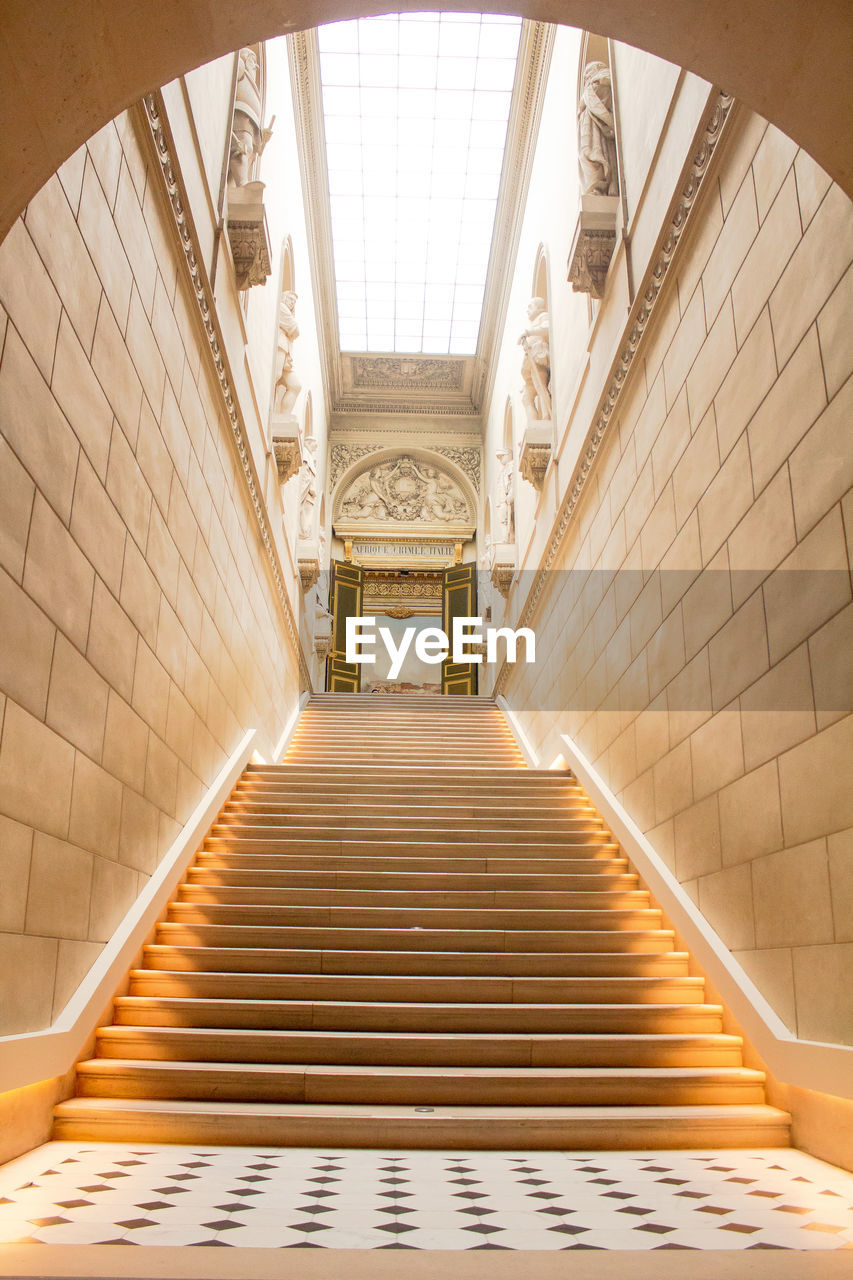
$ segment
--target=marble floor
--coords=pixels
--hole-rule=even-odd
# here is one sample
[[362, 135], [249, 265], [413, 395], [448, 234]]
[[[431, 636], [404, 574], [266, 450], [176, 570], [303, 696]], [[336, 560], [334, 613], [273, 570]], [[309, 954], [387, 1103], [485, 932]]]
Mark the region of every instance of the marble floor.
[[547, 1153], [210, 1148], [149, 1144], [131, 1150], [121, 1144], [50, 1142], [0, 1169], [0, 1244], [180, 1246], [202, 1245], [272, 1249], [310, 1246], [328, 1249], [491, 1250], [853, 1250], [853, 1175], [795, 1150]]

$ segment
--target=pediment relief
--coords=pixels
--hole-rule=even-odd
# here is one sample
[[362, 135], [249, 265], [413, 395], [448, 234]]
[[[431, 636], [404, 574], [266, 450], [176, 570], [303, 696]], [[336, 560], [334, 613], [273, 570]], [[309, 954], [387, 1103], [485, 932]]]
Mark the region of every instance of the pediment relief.
[[402, 453], [363, 466], [352, 479], [345, 479], [335, 501], [334, 518], [336, 529], [359, 530], [389, 528], [393, 529], [435, 527], [448, 531], [467, 531], [476, 524], [475, 504], [458, 478], [431, 458]]

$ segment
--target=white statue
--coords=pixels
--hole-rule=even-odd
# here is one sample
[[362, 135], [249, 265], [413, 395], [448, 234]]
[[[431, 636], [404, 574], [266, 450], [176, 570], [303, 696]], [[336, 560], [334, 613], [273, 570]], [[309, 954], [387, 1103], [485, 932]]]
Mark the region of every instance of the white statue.
[[238, 72], [230, 149], [228, 176], [228, 185], [232, 187], [243, 187], [252, 179], [255, 158], [261, 155], [272, 133], [272, 124], [267, 128], [263, 128], [261, 113], [260, 70], [257, 56], [251, 47], [243, 47], [239, 53]]
[[507, 449], [501, 449], [497, 455], [501, 468], [498, 480], [497, 513], [500, 532], [500, 541], [506, 544], [512, 544], [515, 538], [512, 452]]
[[316, 478], [317, 464], [316, 460], [317, 440], [310, 436], [304, 443], [303, 461], [300, 470], [300, 479], [299, 538], [307, 542], [311, 539], [313, 531], [313, 516], [317, 495]]
[[530, 302], [527, 309], [529, 324], [519, 339], [524, 353], [521, 371], [524, 385], [520, 395], [530, 421], [549, 421], [551, 417], [550, 377], [549, 318], [543, 298], [535, 297]]
[[276, 367], [276, 378], [274, 392], [274, 414], [279, 415], [291, 415], [302, 384], [294, 372], [292, 352], [293, 343], [299, 335], [299, 328], [295, 318], [295, 306], [298, 297], [293, 291], [287, 291], [282, 294], [280, 304]]
[[583, 84], [578, 111], [578, 151], [582, 195], [618, 195], [618, 177], [615, 140], [611, 73], [606, 64], [595, 60], [584, 67]]

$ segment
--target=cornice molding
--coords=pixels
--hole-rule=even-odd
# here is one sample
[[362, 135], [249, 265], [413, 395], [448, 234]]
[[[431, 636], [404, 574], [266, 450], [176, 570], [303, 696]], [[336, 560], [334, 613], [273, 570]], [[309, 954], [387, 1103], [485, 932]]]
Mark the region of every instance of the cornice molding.
[[[363, 415], [381, 413], [414, 417], [423, 414], [475, 419], [482, 430], [481, 412], [491, 392], [496, 358], [505, 320], [555, 34], [554, 26], [525, 20], [522, 24], [518, 58], [485, 292], [477, 353], [468, 357], [350, 353], [340, 353], [326, 151], [321, 104], [319, 54], [315, 29], [287, 35], [300, 169], [304, 191], [312, 283], [317, 301], [318, 329], [324, 387], [331, 414]], [[417, 368], [428, 363], [434, 367], [426, 385]], [[396, 377], [390, 373], [392, 363], [401, 367]], [[446, 374], [434, 366], [446, 366]]]
[[[549, 540], [527, 596], [515, 622], [516, 627], [531, 625], [545, 585], [547, 572], [553, 567], [572, 517], [591, 474], [640, 347], [651, 326], [657, 303], [723, 135], [736, 107], [734, 97], [716, 88], [711, 94], [711, 105], [692, 147], [655, 252], [628, 317], [618, 355], [613, 362], [570, 484], [557, 513]], [[495, 696], [504, 693], [514, 669], [504, 662], [495, 682]]]
[[137, 107], [137, 119], [143, 139], [156, 162], [155, 169], [160, 179], [161, 194], [172, 215], [170, 227], [179, 247], [185, 278], [190, 286], [206, 341], [203, 348], [215, 378], [263, 545], [285, 625], [285, 631], [298, 663], [302, 688], [312, 689], [310, 673], [299, 639], [297, 623], [284, 585], [282, 565], [269, 527], [269, 517], [247, 439], [246, 429], [226, 351], [225, 340], [218, 320], [213, 292], [205, 267], [186, 192], [175, 156], [175, 147], [162, 94], [159, 90], [145, 96]]

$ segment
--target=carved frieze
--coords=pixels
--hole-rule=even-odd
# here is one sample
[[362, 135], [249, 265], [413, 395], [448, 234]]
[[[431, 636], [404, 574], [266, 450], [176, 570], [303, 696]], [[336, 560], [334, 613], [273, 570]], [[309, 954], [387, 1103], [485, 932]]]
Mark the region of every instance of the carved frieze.
[[408, 454], [400, 454], [363, 471], [351, 481], [338, 498], [335, 519], [349, 528], [360, 525], [381, 526], [385, 523], [400, 525], [439, 525], [450, 529], [474, 524], [475, 515], [470, 502], [450, 473], [442, 468]]
[[619, 200], [616, 196], [588, 195], [582, 197], [580, 210], [569, 258], [567, 278], [575, 292], [585, 292], [598, 299], [603, 298], [607, 274], [616, 243]]
[[451, 461], [464, 473], [471, 482], [476, 492], [480, 493], [481, 481], [481, 454], [479, 448], [471, 447], [447, 445], [436, 445], [435, 452]]
[[352, 466], [362, 458], [383, 448], [383, 445], [376, 443], [334, 443], [331, 447], [330, 472], [330, 485], [332, 490], [340, 477]]
[[357, 355], [352, 357], [352, 390], [442, 391], [441, 392], [463, 391], [465, 378], [465, 360], [417, 356], [389, 356]]
[[[388, 447], [380, 443], [348, 442], [334, 442], [331, 447], [330, 468], [330, 485], [333, 490], [342, 475], [364, 457]], [[481, 481], [481, 451], [477, 446], [445, 445], [433, 445], [430, 451], [446, 458], [465, 474], [476, 492], [480, 493]]]

